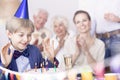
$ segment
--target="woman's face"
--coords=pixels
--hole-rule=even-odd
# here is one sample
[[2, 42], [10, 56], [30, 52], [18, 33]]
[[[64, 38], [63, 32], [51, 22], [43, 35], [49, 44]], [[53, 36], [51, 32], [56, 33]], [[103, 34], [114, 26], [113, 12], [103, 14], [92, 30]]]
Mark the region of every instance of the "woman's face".
[[47, 21], [48, 15], [45, 13], [42, 12], [40, 13], [36, 16], [34, 16], [34, 24], [37, 30], [39, 30], [44, 27], [44, 26]]
[[88, 18], [87, 14], [83, 13], [80, 13], [76, 15], [75, 20], [75, 24], [79, 33], [85, 33], [90, 31], [91, 23], [91, 22]]
[[54, 32], [56, 33], [57, 37], [62, 37], [66, 35], [66, 28], [64, 24], [62, 23], [57, 23], [57, 21], [54, 25]]

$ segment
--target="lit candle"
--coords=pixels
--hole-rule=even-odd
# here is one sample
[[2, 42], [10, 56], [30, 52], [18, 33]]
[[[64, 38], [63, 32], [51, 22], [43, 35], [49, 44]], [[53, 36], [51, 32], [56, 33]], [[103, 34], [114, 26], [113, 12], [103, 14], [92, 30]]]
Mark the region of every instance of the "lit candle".
[[35, 61], [35, 72], [37, 72], [37, 63]]

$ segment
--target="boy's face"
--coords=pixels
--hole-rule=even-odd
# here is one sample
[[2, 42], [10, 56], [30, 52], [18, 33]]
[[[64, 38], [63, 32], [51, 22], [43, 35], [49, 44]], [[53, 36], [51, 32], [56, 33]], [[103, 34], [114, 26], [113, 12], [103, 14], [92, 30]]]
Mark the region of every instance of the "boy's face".
[[9, 39], [10, 39], [13, 46], [16, 50], [20, 50], [20, 51], [24, 50], [29, 43], [31, 39], [31, 35], [32, 33], [31, 28], [21, 28], [15, 32], [11, 33], [8, 31], [7, 32]]

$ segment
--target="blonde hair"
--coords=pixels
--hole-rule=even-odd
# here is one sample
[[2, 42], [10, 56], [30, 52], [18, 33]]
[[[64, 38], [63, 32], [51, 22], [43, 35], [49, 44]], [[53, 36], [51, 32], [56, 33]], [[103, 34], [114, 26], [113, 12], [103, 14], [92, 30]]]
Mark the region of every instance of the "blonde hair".
[[52, 25], [53, 29], [55, 25], [55, 23], [61, 24], [59, 23], [62, 23], [65, 27], [67, 29], [69, 25], [68, 24], [68, 19], [66, 17], [62, 16], [57, 16], [53, 17], [53, 18], [52, 22], [53, 20]]
[[7, 30], [12, 33], [13, 33], [20, 29], [21, 28], [31, 28], [31, 31], [34, 32], [34, 26], [31, 20], [27, 19], [24, 19], [13, 17], [9, 19], [6, 24], [6, 30]]

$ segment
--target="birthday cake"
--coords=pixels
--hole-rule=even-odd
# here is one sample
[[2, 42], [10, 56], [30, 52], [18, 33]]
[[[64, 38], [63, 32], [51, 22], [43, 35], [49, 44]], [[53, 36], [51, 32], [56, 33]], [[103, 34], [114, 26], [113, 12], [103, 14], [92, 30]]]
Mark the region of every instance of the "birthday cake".
[[56, 68], [50, 68], [47, 70], [43, 72], [41, 68], [39, 69], [32, 69], [28, 71], [22, 73], [18, 73], [18, 72], [11, 71], [7, 69], [0, 67], [0, 70], [4, 71], [5, 77], [6, 79], [4, 80], [9, 80], [10, 79], [11, 80], [11, 76], [13, 76], [13, 74], [16, 79], [13, 80], [64, 80], [65, 77], [66, 79], [67, 73], [66, 75], [66, 71], [64, 71], [58, 68], [54, 69]]
[[[60, 80], [66, 80], [66, 77], [69, 78], [67, 80], [76, 80], [76, 74], [74, 70], [70, 70], [70, 72], [68, 71], [62, 70], [58, 68], [56, 70], [53, 68], [51, 68], [44, 72], [42, 72], [41, 68], [36, 70], [34, 69], [28, 71], [23, 73], [20, 73], [8, 70], [4, 68], [0, 67], [0, 70], [4, 71], [5, 76], [5, 80]], [[104, 80], [104, 78], [99, 78], [99, 79], [93, 76], [93, 78], [91, 75], [91, 79], [94, 80]], [[84, 72], [86, 75], [85, 79], [86, 78], [88, 80], [89, 77], [89, 80], [90, 80], [90, 74], [87, 73], [89, 72]], [[120, 78], [120, 74], [118, 74], [120, 73], [116, 74], [118, 79], [116, 80], [119, 80]], [[14, 78], [14, 79], [13, 78], [13, 77], [10, 76], [14, 76]], [[0, 80], [4, 80], [2, 79], [0, 78], [1, 79]], [[81, 74], [83, 74], [82, 72]], [[1, 77], [3, 75], [0, 76]]]
[[49, 73], [53, 73], [64, 72], [65, 70], [64, 69], [56, 68], [47, 68], [49, 69], [44, 68], [40, 68], [38, 69], [32, 69], [25, 72], [25, 73], [29, 73], [34, 74], [32, 73], [36, 74]]
[[[29, 80], [28, 79], [28, 77], [31, 78], [35, 78], [36, 80], [40, 79], [38, 80], [49, 80], [47, 79], [52, 80], [63, 80], [66, 76], [66, 71], [63, 70], [58, 68], [50, 68], [46, 70], [47, 69], [43, 69], [42, 68], [38, 69], [32, 69], [22, 74], [28, 75], [27, 76], [23, 76], [22, 80]], [[24, 78], [25, 79], [23, 79], [23, 78]]]

